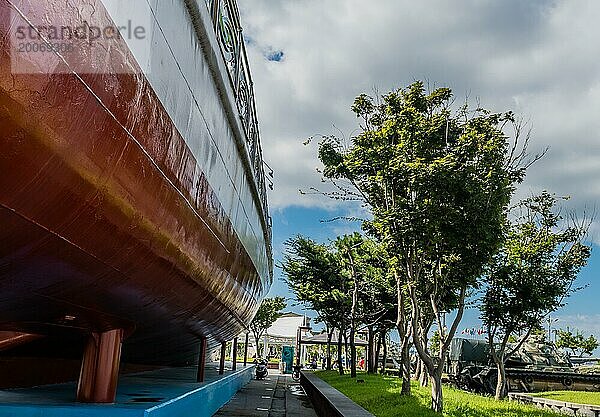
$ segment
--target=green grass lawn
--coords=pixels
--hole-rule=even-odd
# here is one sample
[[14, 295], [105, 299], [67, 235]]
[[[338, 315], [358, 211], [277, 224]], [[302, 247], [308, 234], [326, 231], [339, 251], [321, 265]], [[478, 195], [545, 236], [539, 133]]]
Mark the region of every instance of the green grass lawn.
[[531, 395], [545, 398], [555, 400], [568, 402], [582, 404], [600, 405], [600, 392], [593, 392], [571, 391], [551, 391], [549, 392], [532, 393]]
[[[416, 384], [412, 385], [413, 395], [409, 397], [400, 396], [401, 381], [395, 377], [385, 377], [361, 373], [357, 379], [363, 379], [365, 383], [358, 383], [346, 375], [340, 377], [336, 371], [319, 371], [316, 375], [349, 397], [354, 401], [378, 417], [439, 417], [439, 415], [430, 411], [430, 388], [422, 388]], [[477, 395], [453, 389], [449, 387], [444, 387], [444, 411], [443, 416], [450, 417], [557, 417], [557, 414], [506, 400], [497, 402], [492, 398]]]

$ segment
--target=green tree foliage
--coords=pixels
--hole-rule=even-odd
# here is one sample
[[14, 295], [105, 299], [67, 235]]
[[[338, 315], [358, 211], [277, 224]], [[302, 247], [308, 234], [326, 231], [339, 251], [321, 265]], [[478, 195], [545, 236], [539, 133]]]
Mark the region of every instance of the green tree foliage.
[[510, 335], [508, 339], [508, 344], [515, 344], [520, 343], [521, 340], [525, 340], [531, 337], [535, 338], [539, 340], [543, 340], [546, 336], [547, 333], [542, 324], [537, 325], [532, 329], [523, 328], [518, 330]]
[[439, 329], [436, 329], [432, 336], [430, 340], [430, 350], [434, 355], [438, 355], [439, 354], [439, 350], [440, 342], [441, 341]]
[[375, 350], [376, 340], [376, 335], [379, 335], [381, 342], [385, 341], [386, 335], [394, 327], [396, 319], [396, 286], [394, 278], [390, 271], [389, 258], [387, 253], [381, 245], [367, 240], [367, 245], [371, 245], [369, 258], [375, 273], [367, 274], [366, 281], [360, 290], [359, 297], [362, 323], [368, 328], [368, 353], [367, 372], [372, 373], [376, 371], [378, 354]]
[[[357, 233], [338, 237], [331, 245], [322, 245], [300, 235], [286, 242], [286, 252], [281, 266], [290, 289], [296, 294], [296, 298], [318, 313], [320, 319], [331, 329], [335, 328], [340, 329], [338, 343], [338, 360], [341, 353], [341, 336], [349, 330], [351, 353], [352, 375], [356, 374], [356, 347], [354, 343], [354, 337], [358, 325], [363, 323], [369, 326], [379, 325], [386, 318], [389, 311], [394, 308], [392, 292], [387, 273], [387, 256], [380, 246]], [[340, 360], [340, 369], [343, 373]]]
[[339, 329], [338, 336], [338, 371], [343, 374], [342, 357], [342, 335], [346, 332], [351, 304], [351, 299], [347, 277], [342, 273], [338, 257], [331, 247], [321, 244], [302, 236], [297, 236], [285, 242], [286, 250], [281, 267], [289, 288], [295, 293], [297, 300], [305, 304], [318, 313], [318, 319], [326, 324], [328, 330], [327, 363], [328, 370], [331, 364], [331, 338], [334, 328]]
[[295, 294], [298, 301], [304, 303], [313, 310], [317, 312], [321, 320], [330, 327], [342, 327], [342, 322], [347, 317], [351, 302], [348, 292], [347, 278], [342, 273], [337, 255], [329, 246], [315, 242], [311, 239], [301, 236], [297, 236], [284, 242], [286, 249], [281, 267], [285, 277], [286, 282]]
[[598, 340], [591, 334], [587, 339], [578, 329], [575, 334], [568, 329], [566, 330], [559, 329], [557, 332], [557, 336], [556, 347], [570, 349], [573, 356], [577, 356], [590, 355], [598, 348], [599, 344]]
[[[507, 228], [505, 241], [501, 250], [495, 257], [488, 273], [481, 311], [481, 317], [488, 330], [488, 336], [492, 356], [498, 367], [498, 382], [496, 392], [496, 398], [503, 398], [507, 393], [504, 365], [505, 361], [526, 339], [533, 330], [540, 327], [545, 317], [563, 305], [564, 301], [573, 291], [573, 284], [580, 270], [586, 263], [590, 254], [590, 247], [582, 243], [588, 228], [587, 224], [578, 224], [573, 220], [565, 222], [557, 205], [557, 197], [546, 192], [524, 200], [517, 207], [516, 220]], [[507, 344], [511, 336], [524, 331], [525, 333], [512, 351], [507, 352]]]
[[286, 303], [284, 297], [265, 298], [262, 302], [253, 320], [249, 326], [253, 334], [257, 351], [257, 356], [261, 357], [263, 353], [261, 350], [262, 348], [260, 341], [266, 331], [282, 314], [282, 310], [286, 308]]
[[590, 355], [598, 348], [599, 344], [598, 340], [592, 335], [591, 335], [587, 338], [585, 338], [581, 341], [579, 354], [581, 355], [585, 354]]
[[339, 236], [334, 243], [339, 263], [341, 273], [346, 276], [348, 286], [351, 290], [351, 304], [349, 320], [351, 359], [351, 377], [356, 377], [356, 368], [357, 360], [355, 338], [357, 327], [360, 323], [368, 324], [367, 319], [378, 319], [374, 315], [384, 316], [389, 305], [389, 282], [386, 278], [387, 272], [387, 257], [385, 252], [373, 241], [365, 238], [357, 232], [350, 235]]
[[[405, 89], [389, 92], [380, 103], [363, 94], [357, 98], [352, 109], [363, 121], [363, 130], [347, 148], [334, 138], [328, 136], [320, 143], [319, 156], [325, 167], [323, 174], [335, 183], [347, 181], [353, 188], [339, 193], [336, 197], [344, 199], [361, 198], [372, 210], [373, 220], [365, 223], [366, 230], [381, 240], [392, 258], [397, 283], [398, 313], [397, 325], [404, 347], [408, 346], [408, 337], [412, 335], [413, 341], [432, 378], [432, 409], [442, 411], [441, 375], [446, 353], [462, 316], [465, 298], [470, 288], [475, 286], [486, 265], [500, 245], [508, 205], [516, 183], [522, 180], [525, 170], [521, 165], [526, 155], [510, 146], [502, 128], [515, 122], [512, 113], [496, 114], [483, 110], [471, 111], [465, 106], [456, 115], [451, 112], [452, 93], [450, 89], [440, 87], [427, 95], [422, 82], [416, 82]], [[439, 356], [435, 360], [423, 342], [427, 324], [435, 320], [441, 330], [442, 311], [454, 307], [459, 311], [447, 332], [442, 330]], [[410, 381], [404, 376], [404, 383], [408, 391]], [[431, 321], [423, 316], [432, 315]]]

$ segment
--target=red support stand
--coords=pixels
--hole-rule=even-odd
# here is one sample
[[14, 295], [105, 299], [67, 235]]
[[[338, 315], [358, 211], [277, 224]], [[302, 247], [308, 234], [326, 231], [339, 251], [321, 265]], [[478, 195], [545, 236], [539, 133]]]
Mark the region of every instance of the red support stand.
[[123, 330], [116, 329], [101, 333], [92, 333], [85, 348], [77, 391], [77, 399], [79, 402], [92, 403], [113, 403], [115, 399], [117, 386], [121, 351], [121, 345], [123, 338]]
[[249, 337], [249, 333], [246, 333], [245, 337], [244, 354], [244, 361], [243, 363], [245, 368], [247, 366], [248, 352]]
[[238, 343], [238, 339], [236, 336], [233, 341], [233, 346], [232, 365], [232, 371], [236, 371], [237, 367], [237, 353]]
[[219, 375], [223, 375], [224, 373], [225, 364], [226, 348], [226, 342], [222, 342], [221, 347], [220, 358], [219, 371]]
[[205, 337], [200, 338], [200, 349], [198, 365], [197, 374], [197, 382], [204, 382], [205, 378], [206, 350], [207, 352], [207, 341]]
[[25, 344], [43, 337], [39, 335], [7, 331], [0, 331], [0, 351], [7, 350], [15, 347], [21, 345]]

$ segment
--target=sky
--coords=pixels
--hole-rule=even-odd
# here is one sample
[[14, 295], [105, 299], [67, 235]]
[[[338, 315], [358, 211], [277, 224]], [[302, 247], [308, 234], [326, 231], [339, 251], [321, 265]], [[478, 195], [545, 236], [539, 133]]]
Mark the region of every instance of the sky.
[[[315, 194], [303, 195], [298, 191], [322, 187], [315, 141], [304, 145], [307, 138], [321, 134], [350, 138], [357, 132], [358, 121], [349, 108], [359, 93], [375, 94], [406, 86], [416, 80], [422, 80], [430, 87], [451, 87], [458, 102], [465, 101], [498, 112], [512, 110], [531, 131], [530, 152], [534, 153], [549, 149], [545, 157], [531, 168], [524, 183], [517, 190], [516, 199], [544, 190], [571, 197], [565, 208], [580, 213], [593, 213], [600, 198], [600, 28], [600, 2], [593, 0], [501, 0], [431, 0], [425, 1], [387, 0], [238, 0], [253, 78], [264, 156], [275, 172], [274, 189], [269, 196], [273, 224], [275, 263], [280, 263], [284, 240], [299, 233], [322, 242], [359, 228], [361, 224], [344, 222], [321, 222], [340, 215], [356, 215], [360, 210]], [[592, 226], [589, 241], [593, 246], [592, 257], [576, 283], [588, 287], [571, 297], [567, 306], [553, 315], [558, 321], [552, 326], [577, 328], [600, 337], [600, 289], [596, 277], [600, 271], [600, 220], [599, 216]], [[270, 295], [291, 295], [281, 280], [281, 272], [277, 267]], [[476, 309], [467, 312], [460, 328], [481, 326]], [[301, 312], [301, 307], [290, 302], [290, 308]]]

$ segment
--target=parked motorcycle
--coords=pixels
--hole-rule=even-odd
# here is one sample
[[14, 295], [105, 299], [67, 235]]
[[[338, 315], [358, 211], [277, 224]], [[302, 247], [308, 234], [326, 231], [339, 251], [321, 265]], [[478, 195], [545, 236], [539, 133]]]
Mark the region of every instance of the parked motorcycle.
[[267, 361], [263, 359], [262, 359], [258, 361], [258, 362], [255, 369], [255, 378], [259, 380], [262, 379], [266, 378], [268, 375]]
[[292, 379], [296, 382], [300, 381], [301, 377], [301, 373], [300, 373], [302, 366], [299, 364], [297, 364], [293, 366]]

